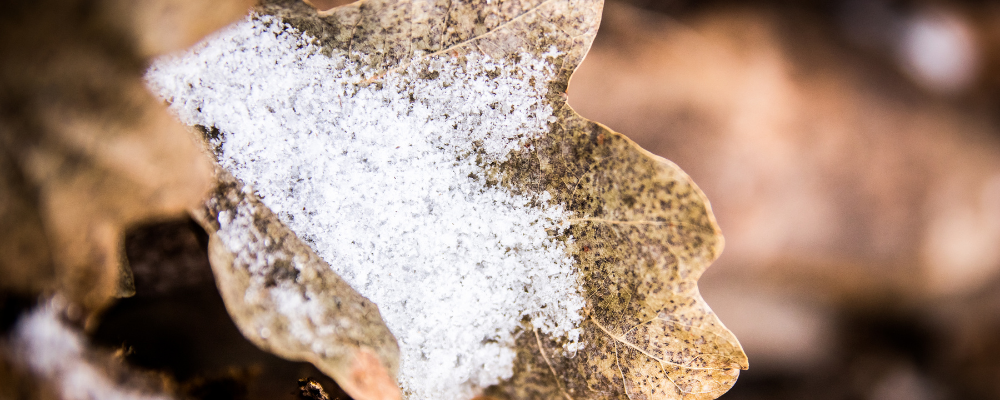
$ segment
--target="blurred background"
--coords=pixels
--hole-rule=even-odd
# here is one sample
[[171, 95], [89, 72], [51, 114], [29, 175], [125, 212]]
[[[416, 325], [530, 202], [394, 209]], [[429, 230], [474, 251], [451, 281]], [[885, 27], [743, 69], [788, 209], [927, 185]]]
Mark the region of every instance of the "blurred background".
[[726, 240], [726, 250], [700, 281], [701, 294], [742, 342], [751, 364], [724, 399], [1000, 399], [1000, 3], [985, 1], [946, 2], [869, 0], [755, 1], [615, 0], [607, 3], [597, 41], [569, 85], [569, 103], [581, 114], [625, 134], [645, 148], [680, 165], [708, 195]]

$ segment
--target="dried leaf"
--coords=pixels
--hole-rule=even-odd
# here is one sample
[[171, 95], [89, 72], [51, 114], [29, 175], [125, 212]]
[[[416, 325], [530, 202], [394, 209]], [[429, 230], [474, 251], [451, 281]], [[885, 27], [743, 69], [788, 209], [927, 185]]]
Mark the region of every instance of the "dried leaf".
[[[551, 318], [552, 308], [574, 315], [574, 307], [554, 300], [510, 318], [517, 319], [481, 341], [480, 346], [514, 346], [517, 351], [511, 376], [472, 362], [466, 369], [478, 368], [493, 376], [465, 376], [459, 384], [479, 391], [483, 382], [500, 382], [486, 392], [500, 398], [716, 398], [730, 388], [748, 361], [739, 344], [700, 297], [695, 281], [721, 251], [722, 240], [705, 196], [676, 165], [646, 152], [623, 136], [577, 115], [565, 102], [568, 79], [591, 44], [600, 19], [602, 1], [400, 2], [369, 0], [319, 13], [298, 1], [274, 1], [261, 6], [255, 21], [205, 47], [196, 57], [157, 69], [152, 80], [185, 121], [211, 126], [205, 130], [223, 165], [255, 188], [297, 234], [305, 236], [328, 261], [354, 249], [337, 247], [340, 227], [371, 223], [368, 213], [405, 214], [383, 228], [386, 237], [444, 219], [468, 241], [478, 237], [461, 227], [489, 217], [496, 224], [492, 244], [473, 242], [472, 246], [499, 247], [503, 261], [537, 263], [522, 291], [534, 296], [559, 271], [536, 260], [515, 258], [540, 248], [565, 253], [578, 275], [575, 282], [586, 303], [585, 314], [565, 318], [579, 322], [579, 329], [569, 331]], [[349, 211], [328, 225], [317, 216], [333, 212], [322, 204], [338, 201], [337, 190], [352, 191], [354, 186], [331, 186], [329, 180], [357, 178], [339, 173], [351, 163], [309, 173], [302, 165], [348, 160], [356, 134], [399, 128], [391, 118], [416, 125], [407, 134], [442, 141], [436, 148], [453, 161], [429, 164], [432, 171], [398, 171], [401, 186], [408, 173], [456, 176], [450, 190], [506, 199], [491, 204], [506, 213], [506, 201], [523, 201], [528, 208], [546, 210], [546, 217], [535, 217], [518, 229], [542, 229], [548, 236], [531, 245], [498, 246], [496, 237], [506, 234], [503, 217], [483, 214], [459, 217], [433, 212], [436, 204], [416, 193], [359, 193], [363, 201], [336, 205]], [[413, 398], [468, 395], [432, 386], [411, 366], [435, 356], [421, 353], [422, 334], [399, 324], [400, 304], [379, 304], [402, 344], [404, 393]], [[415, 209], [364, 209], [366, 196], [418, 196], [408, 202], [429, 202], [424, 215], [412, 215]], [[265, 207], [234, 197], [214, 221], [229, 224], [234, 215], [254, 216], [241, 224], [255, 227]], [[255, 79], [290, 79], [308, 73], [331, 74], [289, 87], [292, 99], [276, 99]], [[369, 155], [358, 160], [369, 172], [388, 170], [401, 157], [377, 143]], [[411, 252], [417, 260], [421, 249], [402, 242], [363, 248], [367, 252]], [[233, 246], [230, 250], [267, 267], [271, 252]], [[361, 112], [376, 115], [374, 98], [392, 111], [381, 120], [347, 123]], [[462, 356], [434, 363], [465, 365]], [[250, 235], [265, 243], [268, 235], [252, 229]], [[381, 274], [406, 273], [389, 264]], [[457, 260], [482, 266], [495, 260]], [[528, 99], [516, 98], [515, 90], [531, 94]], [[227, 264], [214, 261], [217, 276]], [[263, 62], [244, 57], [257, 51]], [[252, 33], [269, 45], [253, 44]], [[445, 290], [461, 293], [463, 283]], [[324, 359], [313, 362], [339, 364], [344, 362]], [[380, 297], [380, 288], [363, 288]], [[422, 157], [440, 157], [432, 149]], [[305, 289], [289, 278], [288, 286]], [[263, 136], [269, 143], [252, 143]]]
[[87, 310], [97, 310], [115, 296], [128, 296], [132, 291], [130, 272], [122, 256], [122, 230], [133, 222], [182, 214], [189, 207], [198, 203], [210, 186], [211, 167], [189, 133], [143, 85], [142, 74], [148, 56], [180, 49], [242, 14], [250, 4], [243, 0], [215, 2], [206, 7], [202, 2], [172, 0], [137, 2], [105, 1], [44, 1], [6, 5], [0, 24], [0, 39], [3, 43], [0, 65], [0, 215], [4, 228], [0, 235], [0, 276], [0, 290], [32, 295], [56, 289]]

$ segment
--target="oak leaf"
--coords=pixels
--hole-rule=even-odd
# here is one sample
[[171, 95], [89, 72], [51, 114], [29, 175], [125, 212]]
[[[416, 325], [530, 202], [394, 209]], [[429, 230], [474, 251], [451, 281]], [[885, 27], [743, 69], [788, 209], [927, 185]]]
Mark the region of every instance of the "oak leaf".
[[[695, 282], [722, 249], [722, 239], [705, 196], [677, 166], [645, 151], [620, 134], [577, 115], [566, 103], [567, 82], [596, 35], [602, 4], [601, 0], [457, 1], [452, 2], [367, 0], [318, 13], [300, 1], [265, 2], [250, 20], [202, 46], [186, 59], [169, 60], [151, 70], [150, 81], [187, 123], [201, 125], [223, 168], [223, 187], [209, 204], [203, 222], [213, 234], [213, 265], [229, 309], [245, 334], [264, 348], [282, 341], [295, 351], [274, 350], [282, 356], [309, 360], [344, 384], [353, 350], [371, 348], [389, 373], [395, 373], [389, 331], [400, 341], [402, 393], [410, 398], [471, 396], [477, 392], [504, 398], [555, 398], [710, 399], [728, 391], [748, 362], [738, 342], [701, 298]], [[354, 304], [321, 302], [321, 314], [377, 330], [383, 328], [368, 300], [339, 282], [342, 278], [377, 303], [389, 329], [340, 353], [326, 354], [345, 332], [321, 323], [297, 330], [287, 322], [255, 324], [262, 319], [292, 321], [291, 311], [240, 310], [263, 297], [278, 310], [289, 308], [273, 288], [289, 287], [311, 302], [327, 294]], [[485, 322], [459, 318], [462, 302], [434, 310], [434, 315], [406, 315], [431, 307], [423, 300], [436, 296], [498, 307], [507, 300], [528, 303], [484, 337], [472, 335], [476, 346], [496, 352], [491, 359], [511, 358], [505, 367], [475, 351], [457, 354], [426, 343], [457, 332], [436, 331], [419, 320], [461, 321], [471, 333]], [[300, 256], [281, 255], [289, 245], [311, 260], [321, 257], [344, 277], [287, 261]], [[369, 284], [396, 273], [416, 280], [388, 288]], [[334, 293], [320, 293], [303, 273], [336, 283]], [[420, 281], [418, 277], [455, 268], [457, 276], [435, 282]], [[393, 303], [398, 290], [429, 294]], [[504, 283], [500, 292], [468, 293], [471, 289]], [[248, 277], [248, 282], [229, 287], [226, 274]], [[320, 331], [333, 332], [315, 343], [304, 337]], [[371, 311], [342, 313], [340, 304]], [[569, 281], [569, 291], [545, 290]], [[424, 229], [445, 223], [447, 230]]]

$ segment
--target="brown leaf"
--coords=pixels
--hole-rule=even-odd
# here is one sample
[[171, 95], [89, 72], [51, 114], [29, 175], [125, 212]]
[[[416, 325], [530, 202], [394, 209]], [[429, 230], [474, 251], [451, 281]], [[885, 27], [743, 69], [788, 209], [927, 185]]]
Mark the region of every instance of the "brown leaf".
[[[580, 289], [587, 301], [587, 318], [581, 323], [583, 349], [576, 352], [566, 338], [549, 337], [526, 322], [516, 344], [518, 353], [512, 377], [489, 389], [486, 394], [497, 398], [590, 398], [705, 399], [718, 397], [731, 387], [748, 362], [738, 342], [703, 301], [696, 286], [697, 278], [720, 253], [723, 241], [705, 196], [676, 165], [646, 152], [621, 135], [579, 116], [566, 103], [564, 92], [573, 69], [581, 62], [596, 32], [602, 4], [599, 0], [578, 2], [560, 1], [452, 2], [440, 5], [423, 1], [386, 1], [370, 0], [319, 13], [298, 1], [271, 1], [258, 9], [313, 37], [324, 52], [342, 54], [361, 65], [365, 79], [356, 85], [379, 86], [398, 74], [414, 81], [437, 79], [431, 67], [436, 60], [462, 60], [484, 54], [517, 72], [521, 54], [527, 53], [551, 66], [546, 94], [534, 104], [554, 110], [547, 135], [529, 140], [504, 158], [476, 160], [484, 175], [468, 177], [487, 186], [500, 185], [512, 192], [565, 208], [574, 216], [565, 221], [567, 231], [550, 233], [568, 246], [578, 272]], [[267, 208], [232, 197], [227, 213], [242, 213], [243, 204], [252, 204], [254, 222]], [[202, 102], [174, 91], [177, 102]], [[216, 131], [209, 137], [219, 144], [227, 133]], [[257, 238], [257, 223], [243, 223]], [[234, 214], [227, 214], [220, 221], [231, 222]], [[475, 151], [457, 157], [476, 158]], [[501, 72], [484, 72], [490, 79]], [[285, 211], [289, 218], [302, 216]], [[246, 250], [248, 260], [255, 250]]]
[[146, 89], [142, 77], [147, 57], [182, 48], [247, 11], [248, 1], [203, 2], [172, 0], [133, 3], [109, 0], [105, 1], [43, 1], [7, 5], [0, 23], [0, 38], [4, 45], [0, 70], [0, 186], [0, 218], [5, 228], [0, 234], [0, 274], [6, 277], [0, 284], [0, 289], [29, 295], [55, 289], [89, 310], [100, 308], [113, 296], [128, 296], [132, 291], [130, 273], [122, 256], [122, 230], [132, 222], [178, 215], [199, 201], [210, 186], [210, 165], [191, 136]]

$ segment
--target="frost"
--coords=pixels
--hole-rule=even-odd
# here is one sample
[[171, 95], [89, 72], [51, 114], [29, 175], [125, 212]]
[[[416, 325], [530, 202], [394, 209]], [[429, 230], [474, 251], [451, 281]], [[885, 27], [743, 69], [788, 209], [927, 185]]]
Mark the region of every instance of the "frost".
[[[486, 166], [502, 161], [527, 140], [545, 135], [555, 117], [544, 100], [553, 65], [526, 53], [513, 68], [509, 62], [471, 54], [459, 60], [442, 55], [378, 77], [339, 51], [324, 56], [310, 39], [270, 17], [258, 16], [236, 25], [181, 57], [161, 59], [148, 72], [149, 85], [167, 101], [184, 122], [212, 128], [219, 162], [247, 185], [353, 287], [376, 304], [401, 347], [400, 384], [410, 399], [467, 399], [480, 389], [512, 375], [514, 333], [525, 315], [544, 333], [567, 337], [574, 352], [584, 303], [566, 244], [554, 239], [567, 225], [568, 212], [545, 194], [534, 197], [517, 195], [489, 180]], [[278, 286], [269, 292], [283, 313], [301, 319], [309, 313], [308, 301], [291, 288]], [[249, 239], [239, 233], [248, 215], [219, 215], [220, 238], [234, 249]]]

